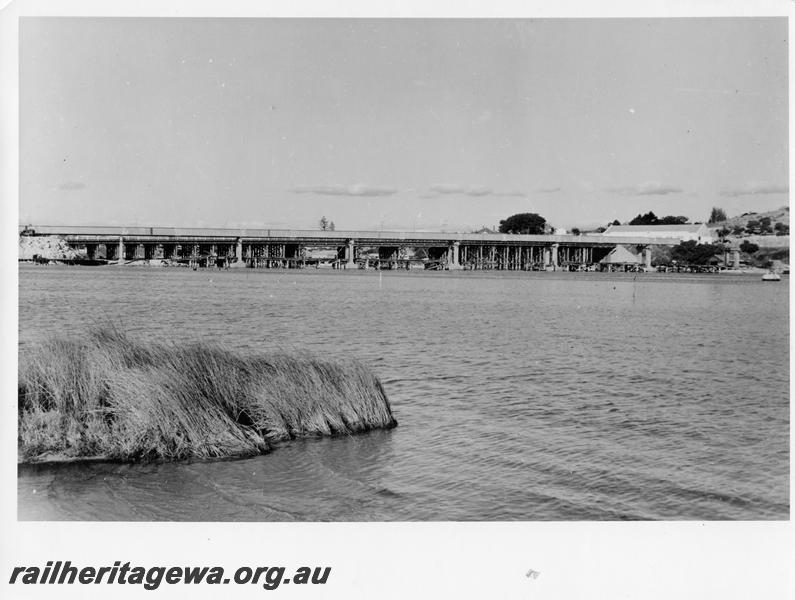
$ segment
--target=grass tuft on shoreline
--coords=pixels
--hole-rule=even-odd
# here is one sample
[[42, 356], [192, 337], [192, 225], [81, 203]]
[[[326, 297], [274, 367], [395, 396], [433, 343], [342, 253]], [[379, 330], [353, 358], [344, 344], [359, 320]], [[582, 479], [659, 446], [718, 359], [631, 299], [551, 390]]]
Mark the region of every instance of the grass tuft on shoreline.
[[58, 339], [21, 350], [19, 361], [18, 386], [18, 450], [20, 463], [97, 458], [127, 461], [250, 456], [267, 452], [275, 442], [298, 437], [347, 434], [397, 426], [379, 379], [359, 362], [336, 363], [309, 356], [277, 353], [257, 356], [243, 356], [223, 348], [202, 343], [174, 344], [137, 342], [110, 325], [93, 330], [85, 339]]

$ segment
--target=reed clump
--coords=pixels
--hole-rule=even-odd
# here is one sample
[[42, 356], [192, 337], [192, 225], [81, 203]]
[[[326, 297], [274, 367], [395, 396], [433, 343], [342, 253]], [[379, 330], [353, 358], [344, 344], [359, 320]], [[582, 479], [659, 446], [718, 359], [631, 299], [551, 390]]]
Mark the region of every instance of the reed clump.
[[275, 442], [303, 436], [351, 434], [377, 428], [391, 428], [397, 424], [379, 379], [358, 362], [336, 363], [307, 355], [279, 353], [250, 357], [210, 344], [141, 343], [115, 328], [106, 326], [92, 331], [83, 339], [59, 339], [21, 350], [18, 378], [18, 446], [20, 462], [98, 458], [126, 461], [247, 456], [268, 452]]

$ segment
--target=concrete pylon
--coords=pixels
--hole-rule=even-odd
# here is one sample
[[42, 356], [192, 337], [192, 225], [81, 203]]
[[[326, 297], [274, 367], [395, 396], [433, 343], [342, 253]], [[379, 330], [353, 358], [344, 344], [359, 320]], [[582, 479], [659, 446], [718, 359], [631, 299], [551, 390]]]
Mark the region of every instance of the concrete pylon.
[[552, 270], [556, 270], [559, 266], [558, 259], [558, 252], [559, 244], [553, 244], [550, 248], [550, 263]]
[[229, 267], [236, 268], [245, 267], [245, 264], [243, 260], [243, 246], [241, 238], [237, 238], [236, 242], [235, 251], [235, 261], [230, 264]]
[[121, 236], [119, 237], [117, 253], [118, 253], [117, 259], [120, 261], [124, 261], [124, 246], [123, 237]]
[[451, 244], [448, 250], [449, 259], [448, 262], [448, 269], [453, 270], [457, 270], [462, 268], [459, 260], [459, 256], [460, 242], [456, 241]]
[[346, 267], [351, 267], [351, 268], [355, 267], [355, 241], [352, 239], [350, 239], [347, 246]]
[[732, 269], [738, 270], [740, 267], [740, 254], [739, 250], [735, 248], [730, 251]]
[[642, 255], [644, 263], [644, 266], [647, 271], [651, 269], [651, 249], [648, 245], [642, 249]]

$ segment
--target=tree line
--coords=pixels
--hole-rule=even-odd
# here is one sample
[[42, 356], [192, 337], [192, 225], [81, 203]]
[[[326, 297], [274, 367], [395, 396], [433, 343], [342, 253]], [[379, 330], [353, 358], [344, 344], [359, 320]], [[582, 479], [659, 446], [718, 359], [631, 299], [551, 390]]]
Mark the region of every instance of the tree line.
[[[694, 240], [682, 242], [672, 248], [670, 254], [670, 259], [681, 265], [707, 265], [712, 258], [725, 254], [726, 248], [722, 243], [711, 244], [699, 243]], [[519, 213], [500, 221], [498, 232], [508, 234], [531, 234], [538, 235], [543, 234], [551, 229], [545, 218], [536, 213]], [[689, 223], [688, 217], [671, 215], [659, 218], [651, 211], [645, 214], [639, 214], [627, 224], [632, 225], [676, 225]], [[759, 250], [759, 246], [746, 240], [740, 245], [740, 250], [748, 255], [753, 254]], [[720, 209], [713, 209], [710, 218], [725, 218], [725, 213]], [[763, 228], [769, 224], [770, 218], [764, 218], [765, 224], [759, 224]], [[614, 220], [610, 225], [622, 225], [618, 220]], [[579, 229], [573, 228], [572, 233], [579, 234]], [[604, 231], [606, 228], [600, 228], [596, 231]]]
[[[516, 234], [533, 234], [538, 235], [543, 234], [552, 229], [544, 217], [536, 213], [519, 213], [500, 221], [499, 228], [499, 233]], [[639, 214], [627, 224], [632, 225], [653, 225], [686, 224], [690, 221], [687, 216], [678, 216], [670, 215], [659, 218], [651, 211], [645, 214]], [[622, 225], [617, 219], [607, 225]], [[571, 233], [580, 234], [579, 228], [573, 228]], [[607, 228], [599, 228], [596, 232], [602, 232]]]

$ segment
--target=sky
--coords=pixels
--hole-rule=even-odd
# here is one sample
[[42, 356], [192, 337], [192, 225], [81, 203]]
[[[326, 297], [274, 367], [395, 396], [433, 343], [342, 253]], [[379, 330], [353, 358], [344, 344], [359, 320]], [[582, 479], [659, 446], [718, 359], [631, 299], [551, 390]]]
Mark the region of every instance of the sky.
[[787, 21], [782, 18], [576, 19], [322, 19], [24, 18], [20, 30], [20, 224], [316, 228], [324, 215], [339, 229], [472, 231], [520, 212], [537, 212], [556, 228], [593, 227], [648, 212], [705, 221], [714, 205], [730, 216], [788, 205], [788, 136]]

